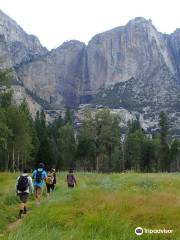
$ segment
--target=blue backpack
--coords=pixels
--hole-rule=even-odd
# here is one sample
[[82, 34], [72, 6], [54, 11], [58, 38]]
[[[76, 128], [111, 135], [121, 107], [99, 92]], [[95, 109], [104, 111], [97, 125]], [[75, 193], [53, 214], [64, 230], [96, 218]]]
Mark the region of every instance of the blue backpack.
[[42, 172], [44, 171], [40, 170], [37, 170], [35, 177], [35, 181], [38, 183], [41, 183], [42, 179]]

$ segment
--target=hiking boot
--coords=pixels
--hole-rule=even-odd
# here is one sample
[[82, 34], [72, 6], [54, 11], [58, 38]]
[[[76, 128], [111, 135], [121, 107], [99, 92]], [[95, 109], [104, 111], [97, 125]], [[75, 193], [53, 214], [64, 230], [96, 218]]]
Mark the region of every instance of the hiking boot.
[[24, 212], [22, 213], [27, 214], [27, 209], [28, 208], [24, 207]]
[[18, 219], [21, 219], [22, 218], [23, 210], [20, 210], [19, 212]]

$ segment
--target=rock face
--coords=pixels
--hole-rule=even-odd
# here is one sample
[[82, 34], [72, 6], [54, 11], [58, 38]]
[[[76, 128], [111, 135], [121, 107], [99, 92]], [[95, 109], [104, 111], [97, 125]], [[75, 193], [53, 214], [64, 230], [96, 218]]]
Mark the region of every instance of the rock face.
[[25, 89], [26, 94], [33, 96], [35, 100], [39, 98], [49, 104], [49, 106], [59, 109], [65, 106], [76, 107], [81, 103], [91, 102], [117, 108], [123, 107], [129, 110], [139, 111], [151, 117], [153, 113], [157, 113], [162, 109], [172, 113], [179, 113], [180, 105], [180, 28], [170, 35], [159, 33], [149, 20], [142, 18], [136, 18], [128, 23], [128, 24], [94, 36], [87, 46], [83, 43], [74, 40], [66, 42], [56, 49], [49, 51], [42, 46], [36, 37], [27, 34], [18, 26], [16, 22], [0, 11], [0, 68], [13, 67], [16, 83]]
[[73, 107], [79, 104], [80, 98], [80, 89], [82, 77], [82, 68], [84, 55], [86, 46], [82, 43], [78, 41], [72, 41], [65, 43], [57, 49], [51, 51], [50, 53], [39, 59], [22, 65], [17, 68], [17, 73], [19, 78], [25, 87], [48, 102], [53, 106], [56, 106], [56, 108], [63, 105]]
[[174, 63], [176, 67], [176, 78], [178, 81], [179, 84], [180, 82], [180, 29], [176, 29], [176, 31], [170, 35], [169, 40], [170, 49], [171, 49], [173, 55], [174, 61]]
[[47, 49], [43, 47], [42, 46], [39, 41], [38, 38], [32, 35], [29, 35], [23, 31], [23, 29], [19, 26], [18, 26], [16, 22], [10, 18], [0, 10], [0, 30], [1, 42], [5, 42], [6, 46], [6, 50], [9, 55], [10, 59], [10, 65], [14, 66], [21, 63], [26, 61], [27, 62], [47, 53]]
[[92, 95], [94, 99], [93, 102], [99, 105], [109, 106], [111, 108], [124, 108], [130, 111], [139, 111], [144, 117], [144, 119], [149, 119], [153, 122], [157, 122], [157, 117], [162, 109], [167, 113], [173, 128], [180, 129], [180, 80], [180, 30], [178, 29], [170, 35], [160, 33], [155, 28], [150, 21], [143, 18], [135, 18], [125, 26], [119, 27], [109, 31], [99, 34], [92, 38], [87, 47], [88, 83], [88, 89], [82, 93], [86, 96]]
[[[112, 30], [95, 36], [90, 42], [87, 49], [88, 55], [88, 67], [90, 87], [91, 94], [98, 92], [100, 89], [117, 84], [117, 83], [126, 82], [133, 79], [131, 92], [135, 93], [137, 98], [143, 95], [151, 102], [164, 101], [164, 95], [168, 94], [169, 90], [175, 87], [175, 78], [178, 82], [178, 76], [177, 72], [178, 66], [178, 59], [176, 62], [172, 51], [173, 41], [177, 41], [176, 37], [172, 37], [172, 41], [170, 36], [159, 33], [150, 22], [142, 18], [136, 18], [128, 23], [126, 26], [117, 28]], [[178, 53], [178, 49], [179, 43], [176, 43], [177, 47], [174, 47], [174, 52]], [[127, 84], [124, 84], [125, 91]]]

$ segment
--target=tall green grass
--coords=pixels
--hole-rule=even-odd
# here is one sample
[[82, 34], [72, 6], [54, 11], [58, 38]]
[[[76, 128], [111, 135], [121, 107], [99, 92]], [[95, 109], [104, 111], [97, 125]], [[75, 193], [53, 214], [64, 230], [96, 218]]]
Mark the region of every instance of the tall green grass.
[[[120, 174], [77, 173], [78, 187], [73, 189], [67, 189], [65, 173], [60, 173], [58, 176], [58, 182], [55, 193], [49, 197], [44, 197], [40, 207], [36, 207], [33, 203], [29, 203], [32, 209], [23, 221], [20, 227], [5, 235], [2, 239], [15, 240], [34, 240], [38, 239], [49, 240], [111, 240], [160, 239], [175, 240], [180, 240], [180, 174], [138, 174], [134, 173]], [[134, 229], [139, 226], [149, 229], [174, 229], [173, 234], [144, 234], [140, 236], [136, 236]], [[9, 201], [14, 204], [9, 204], [5, 196], [7, 209], [16, 206], [16, 201]], [[12, 183], [13, 176], [8, 175], [9, 183]], [[8, 190], [5, 195], [8, 195]]]
[[16, 174], [4, 173], [0, 173], [0, 235], [5, 229], [7, 224], [16, 220], [16, 207], [18, 203], [15, 193], [15, 181], [17, 176]]

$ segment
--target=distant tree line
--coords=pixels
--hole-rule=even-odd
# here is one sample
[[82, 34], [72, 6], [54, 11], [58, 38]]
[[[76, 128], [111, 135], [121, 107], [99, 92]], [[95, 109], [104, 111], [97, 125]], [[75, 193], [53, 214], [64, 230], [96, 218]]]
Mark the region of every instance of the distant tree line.
[[59, 117], [51, 123], [47, 123], [44, 111], [37, 112], [35, 120], [33, 120], [25, 100], [18, 106], [12, 103], [12, 92], [8, 86], [9, 71], [1, 71], [0, 75], [0, 171], [18, 171], [24, 168], [36, 168], [39, 162], [43, 162], [48, 167], [53, 167], [59, 170], [66, 170], [70, 167], [85, 171], [112, 172], [118, 172], [130, 170], [141, 172], [180, 171], [180, 140], [171, 140], [169, 136], [169, 129], [167, 115], [161, 111], [159, 118], [159, 131], [151, 136], [147, 135], [141, 127], [138, 119], [129, 122], [127, 131], [123, 139], [121, 132], [120, 123], [121, 119], [116, 114], [111, 114], [109, 109], [101, 109], [93, 116], [91, 112], [87, 110], [79, 130], [74, 129], [71, 112], [68, 108], [64, 118]]

